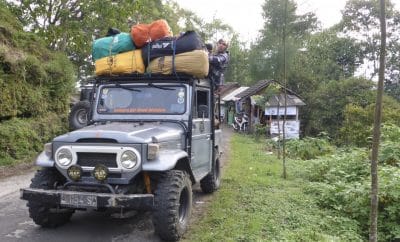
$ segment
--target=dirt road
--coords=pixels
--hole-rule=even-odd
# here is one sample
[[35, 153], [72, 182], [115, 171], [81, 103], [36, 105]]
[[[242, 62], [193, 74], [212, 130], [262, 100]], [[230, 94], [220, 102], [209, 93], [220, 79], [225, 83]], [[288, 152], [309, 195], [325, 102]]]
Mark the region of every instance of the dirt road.
[[[76, 211], [69, 223], [61, 227], [54, 229], [44, 229], [34, 224], [29, 217], [25, 201], [19, 199], [19, 189], [30, 185], [30, 180], [33, 176], [34, 172], [30, 171], [27, 173], [6, 178], [0, 180], [0, 241], [4, 242], [21, 241], [37, 242], [48, 241], [66, 242], [77, 241], [149, 241], [161, 241], [154, 233], [150, 212], [139, 212], [131, 218], [122, 219], [118, 218], [114, 218], [109, 214], [92, 211], [90, 212]], [[193, 188], [194, 194], [194, 209], [190, 226], [195, 226], [196, 222], [212, 200], [213, 195], [207, 195], [202, 193], [198, 185]], [[229, 147], [229, 142], [232, 132], [228, 126], [223, 129], [223, 137], [224, 153], [221, 160], [222, 168], [229, 159], [230, 148]]]

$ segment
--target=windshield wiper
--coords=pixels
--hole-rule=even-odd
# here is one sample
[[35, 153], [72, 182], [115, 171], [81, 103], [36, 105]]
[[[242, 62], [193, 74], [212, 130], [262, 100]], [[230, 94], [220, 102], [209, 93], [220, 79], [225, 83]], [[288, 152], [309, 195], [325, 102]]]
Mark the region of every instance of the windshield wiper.
[[176, 89], [160, 86], [156, 85], [152, 83], [148, 83], [148, 86], [164, 90], [171, 90], [171, 91]]
[[123, 87], [120, 83], [116, 83], [116, 87], [122, 88], [123, 89], [137, 92], [141, 92], [141, 90], [136, 89], [124, 86]]

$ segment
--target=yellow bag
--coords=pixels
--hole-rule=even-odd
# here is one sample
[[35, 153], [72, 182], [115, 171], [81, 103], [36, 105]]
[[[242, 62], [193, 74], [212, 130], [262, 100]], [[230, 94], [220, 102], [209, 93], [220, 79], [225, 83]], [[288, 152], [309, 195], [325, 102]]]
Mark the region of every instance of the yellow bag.
[[145, 69], [140, 49], [130, 51], [111, 56], [105, 57], [100, 59], [95, 62], [95, 74], [98, 75], [126, 74], [137, 73], [144, 73]]
[[[175, 71], [178, 73], [183, 73], [195, 76], [195, 77], [202, 78], [206, 77], [208, 75], [209, 69], [208, 53], [203, 50], [193, 50], [195, 51], [186, 52], [179, 54], [175, 55]], [[164, 56], [152, 60], [148, 66], [147, 71], [152, 73], [167, 74], [172, 74], [173, 72], [172, 60], [172, 56]]]

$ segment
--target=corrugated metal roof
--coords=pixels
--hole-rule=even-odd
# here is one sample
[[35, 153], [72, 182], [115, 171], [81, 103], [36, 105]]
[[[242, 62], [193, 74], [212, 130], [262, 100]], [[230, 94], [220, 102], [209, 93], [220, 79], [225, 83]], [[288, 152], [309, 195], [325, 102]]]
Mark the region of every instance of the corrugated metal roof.
[[240, 87], [236, 89], [226, 95], [222, 98], [222, 101], [235, 101], [241, 99], [237, 97], [236, 96], [236, 95], [248, 89], [250, 87]]
[[[279, 106], [285, 106], [285, 96], [282, 92], [281, 94], [273, 96], [266, 102], [266, 106], [273, 107], [277, 107], [279, 102]], [[302, 106], [306, 105], [300, 98], [295, 95], [288, 94], [287, 97], [287, 106]]]
[[221, 96], [222, 97], [228, 94], [233, 90], [240, 87], [240, 85], [236, 82], [226, 82], [228, 83], [224, 83], [224, 85], [220, 86], [219, 91], [219, 92]]
[[241, 99], [252, 96], [256, 94], [262, 90], [266, 87], [272, 82], [275, 82], [272, 80], [261, 80], [246, 90], [236, 96], [240, 99]]

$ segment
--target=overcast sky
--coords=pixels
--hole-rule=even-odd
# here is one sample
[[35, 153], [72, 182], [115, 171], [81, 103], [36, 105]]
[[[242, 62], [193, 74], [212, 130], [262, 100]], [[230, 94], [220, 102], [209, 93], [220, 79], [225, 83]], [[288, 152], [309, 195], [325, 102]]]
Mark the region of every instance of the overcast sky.
[[[258, 36], [258, 30], [262, 29], [263, 22], [262, 15], [262, 7], [261, 7], [265, 0], [201, 0], [197, 1], [191, 0], [176, 0], [181, 7], [191, 10], [208, 22], [212, 21], [213, 17], [221, 19], [226, 23], [232, 26], [236, 32], [240, 33], [242, 40], [247, 41], [253, 40]], [[299, 13], [310, 12], [315, 12], [323, 27], [326, 28], [331, 26], [339, 22], [341, 18], [341, 11], [344, 8], [346, 0], [296, 0], [298, 7]], [[400, 6], [400, 0], [391, 0], [396, 4], [398, 9]]]

